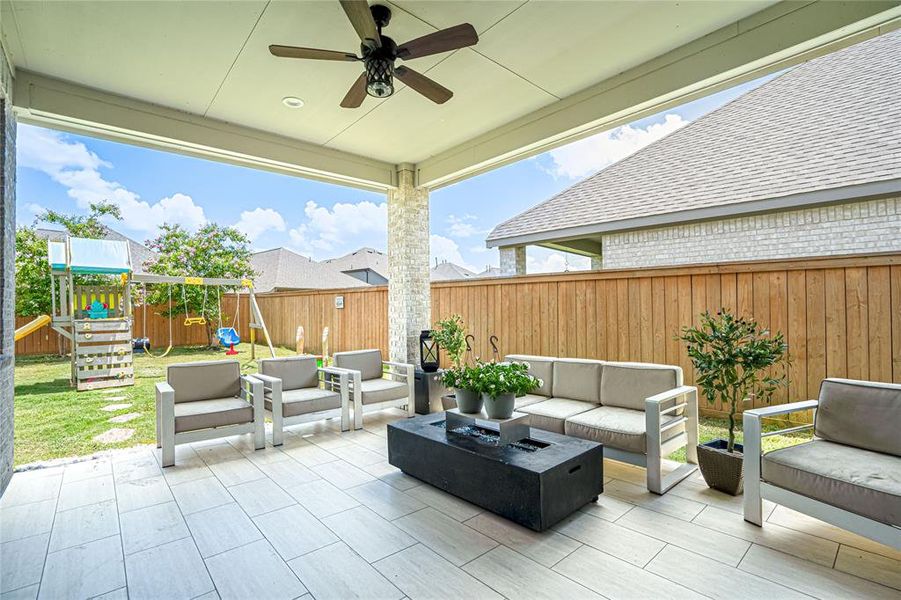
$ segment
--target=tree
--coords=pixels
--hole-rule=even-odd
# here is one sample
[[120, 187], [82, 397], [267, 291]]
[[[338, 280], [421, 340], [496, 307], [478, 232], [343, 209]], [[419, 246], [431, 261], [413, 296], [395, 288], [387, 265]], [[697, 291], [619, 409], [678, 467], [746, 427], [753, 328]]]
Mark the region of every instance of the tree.
[[[105, 237], [108, 230], [100, 220], [105, 217], [121, 220], [121, 215], [117, 206], [107, 203], [91, 204], [89, 215], [69, 215], [49, 210], [38, 216], [32, 226], [23, 226], [16, 229], [16, 314], [24, 316], [35, 316], [48, 313], [52, 310], [51, 295], [50, 268], [47, 254], [48, 250], [47, 239], [37, 235], [36, 226], [41, 221], [62, 226], [72, 236], [96, 239]], [[79, 275], [74, 278], [75, 285], [93, 285], [107, 283], [111, 278], [101, 275]]]
[[[144, 266], [149, 273], [183, 277], [189, 276], [208, 278], [252, 278], [253, 272], [250, 262], [251, 251], [249, 239], [234, 227], [225, 227], [209, 223], [193, 234], [179, 225], [163, 224], [156, 238], [147, 242], [148, 247], [158, 253], [153, 262]], [[238, 291], [235, 287], [219, 289], [193, 285], [174, 285], [172, 289], [173, 306], [160, 313], [168, 316], [185, 315], [204, 316], [207, 321], [206, 328], [211, 345], [215, 343], [213, 336], [214, 328], [220, 319], [218, 298], [219, 292]], [[159, 285], [148, 291], [147, 304], [152, 305], [167, 305], [169, 297], [168, 285]]]

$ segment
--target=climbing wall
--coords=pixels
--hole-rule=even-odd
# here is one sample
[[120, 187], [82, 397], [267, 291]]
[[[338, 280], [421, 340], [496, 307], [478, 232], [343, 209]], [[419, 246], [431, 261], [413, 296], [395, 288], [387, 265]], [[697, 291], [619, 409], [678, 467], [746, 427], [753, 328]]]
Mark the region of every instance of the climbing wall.
[[78, 391], [104, 388], [134, 385], [134, 377], [130, 318], [109, 318], [107, 319], [74, 319], [75, 349], [75, 357], [74, 374]]

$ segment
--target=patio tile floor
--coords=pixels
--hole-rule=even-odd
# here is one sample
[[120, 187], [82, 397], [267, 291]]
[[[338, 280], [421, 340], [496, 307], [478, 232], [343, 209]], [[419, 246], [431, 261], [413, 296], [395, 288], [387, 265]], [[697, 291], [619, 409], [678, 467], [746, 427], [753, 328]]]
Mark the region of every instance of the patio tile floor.
[[16, 474], [0, 504], [0, 598], [202, 599], [259, 597], [276, 599], [565, 597], [569, 598], [700, 597], [760, 598], [831, 597], [901, 598], [901, 553], [779, 506], [766, 505], [767, 524], [759, 529], [742, 521], [740, 500], [709, 490], [698, 476], [690, 478], [661, 498], [643, 489], [643, 470], [607, 461], [604, 470], [610, 480], [601, 498], [545, 533], [534, 533], [400, 473], [386, 461], [386, 424], [403, 416], [391, 410], [365, 416], [365, 430], [342, 434], [336, 421], [292, 427], [283, 447], [254, 452], [246, 436], [178, 447], [176, 467], [160, 470], [158, 452], [145, 447], [115, 452], [106, 458]]

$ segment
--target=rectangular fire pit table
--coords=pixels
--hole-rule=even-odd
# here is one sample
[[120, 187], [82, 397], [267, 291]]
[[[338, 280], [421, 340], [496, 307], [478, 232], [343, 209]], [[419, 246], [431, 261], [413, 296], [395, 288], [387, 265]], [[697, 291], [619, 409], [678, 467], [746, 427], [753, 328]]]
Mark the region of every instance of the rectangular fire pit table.
[[597, 443], [532, 428], [528, 438], [509, 444], [498, 444], [498, 432], [480, 424], [446, 431], [446, 413], [436, 413], [397, 421], [388, 425], [388, 462], [409, 475], [535, 531], [543, 531], [598, 497], [603, 491], [603, 446]]

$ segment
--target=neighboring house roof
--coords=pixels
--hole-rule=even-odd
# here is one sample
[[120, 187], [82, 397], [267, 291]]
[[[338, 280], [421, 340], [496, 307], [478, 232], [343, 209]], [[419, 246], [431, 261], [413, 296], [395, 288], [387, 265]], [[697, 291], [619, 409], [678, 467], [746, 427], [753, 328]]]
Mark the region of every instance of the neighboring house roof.
[[366, 283], [345, 274], [326, 263], [318, 262], [287, 249], [282, 247], [254, 253], [251, 257], [251, 264], [255, 273], [254, 288], [258, 293], [282, 290], [317, 289], [360, 287], [369, 287]]
[[341, 272], [365, 270], [368, 269], [377, 273], [387, 280], [389, 274], [387, 254], [369, 247], [362, 247], [362, 248], [343, 256], [323, 261], [322, 262], [331, 265]]
[[474, 272], [453, 263], [444, 261], [432, 268], [430, 272], [430, 280], [435, 281], [456, 280], [469, 278], [477, 276]]
[[492, 266], [488, 266], [485, 270], [481, 272], [476, 275], [477, 278], [498, 277], [502, 276], [503, 274], [502, 270], [498, 267]]
[[[124, 241], [128, 243], [132, 264], [133, 272], [139, 274], [146, 273], [144, 265], [156, 257], [156, 253], [139, 242], [124, 235], [106, 226], [106, 233], [102, 239], [120, 241]], [[64, 241], [68, 234], [65, 230], [60, 230], [41, 228], [36, 228], [36, 234], [51, 241]]]
[[626, 229], [632, 229], [900, 192], [901, 186], [901, 31], [896, 31], [804, 63], [543, 202], [497, 226], [486, 238], [489, 246], [535, 243]]

